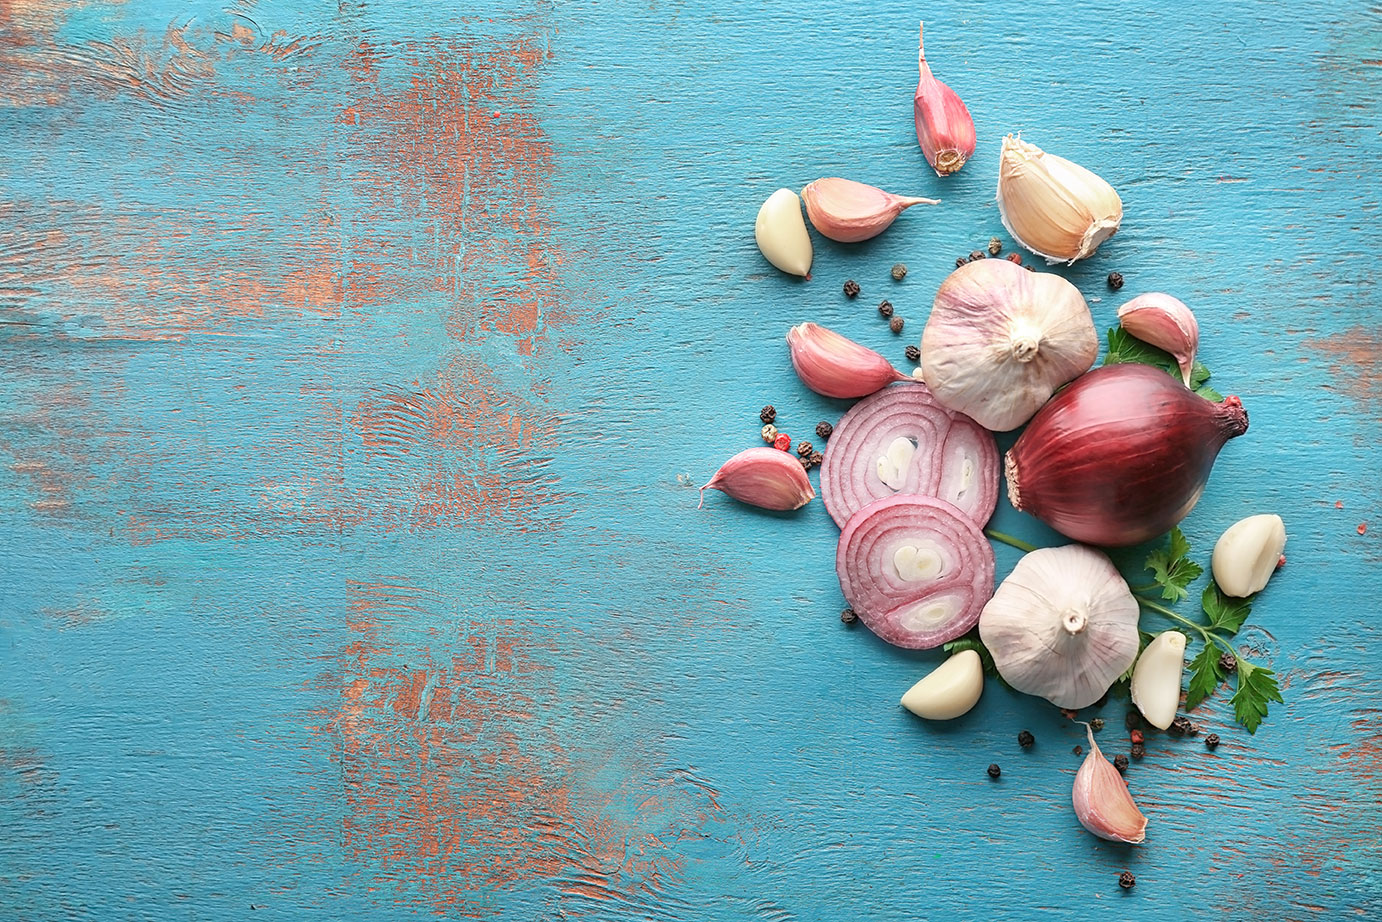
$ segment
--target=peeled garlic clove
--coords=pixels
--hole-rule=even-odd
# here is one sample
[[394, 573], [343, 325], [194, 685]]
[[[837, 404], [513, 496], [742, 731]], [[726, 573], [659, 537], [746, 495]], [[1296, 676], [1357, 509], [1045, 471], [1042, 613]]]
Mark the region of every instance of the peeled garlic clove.
[[901, 698], [900, 704], [915, 715], [932, 720], [947, 720], [961, 716], [973, 708], [981, 696], [984, 681], [981, 659], [975, 650], [964, 650], [951, 657], [911, 687]]
[[904, 209], [917, 204], [939, 204], [938, 199], [898, 196], [873, 186], [846, 179], [831, 177], [816, 180], [806, 186], [801, 193], [810, 222], [823, 236], [839, 242], [856, 242], [872, 238], [888, 228]]
[[1138, 659], [1131, 678], [1131, 699], [1148, 722], [1154, 727], [1164, 730], [1173, 722], [1179, 704], [1186, 643], [1185, 635], [1177, 631], [1165, 631], [1149, 643]]
[[1089, 752], [1076, 775], [1072, 793], [1072, 801], [1077, 818], [1085, 829], [1105, 840], [1136, 844], [1144, 841], [1147, 819], [1140, 811], [1130, 794], [1123, 778], [1114, 766], [1105, 759], [1087, 725]]
[[760, 208], [755, 222], [755, 239], [760, 250], [770, 263], [782, 271], [809, 279], [813, 250], [802, 214], [800, 200], [793, 190], [782, 188], [773, 193]]
[[823, 326], [809, 322], [791, 328], [787, 335], [793, 365], [802, 381], [814, 391], [827, 397], [848, 398], [862, 397], [875, 392], [892, 382], [910, 379], [895, 369], [885, 357]]
[[1091, 255], [1103, 241], [1115, 233], [1122, 219], [1122, 203], [1116, 191], [1102, 178], [1073, 162], [1045, 152], [1036, 146], [1008, 135], [1002, 143], [997, 199], [1003, 225], [1023, 246], [1052, 262], [1073, 262]]
[[1227, 596], [1246, 597], [1263, 590], [1277, 566], [1287, 540], [1283, 520], [1275, 514], [1262, 514], [1246, 518], [1229, 527], [1217, 541], [1212, 554], [1211, 567], [1215, 583]]
[[926, 159], [939, 176], [944, 176], [958, 171], [973, 154], [976, 146], [976, 133], [972, 118], [965, 105], [956, 92], [934, 76], [925, 58], [924, 49], [924, 22], [919, 33], [918, 57], [919, 81], [914, 94], [914, 121], [919, 144]]
[[717, 489], [742, 502], [777, 511], [788, 511], [800, 508], [816, 495], [801, 463], [787, 452], [767, 447], [754, 447], [738, 453], [724, 463], [707, 484], [700, 488], [702, 505], [705, 489]]
[[1186, 386], [1190, 386], [1199, 335], [1198, 324], [1192, 312], [1183, 302], [1167, 294], [1155, 292], [1136, 297], [1118, 309], [1118, 318], [1123, 328], [1139, 339], [1168, 352], [1176, 359]]

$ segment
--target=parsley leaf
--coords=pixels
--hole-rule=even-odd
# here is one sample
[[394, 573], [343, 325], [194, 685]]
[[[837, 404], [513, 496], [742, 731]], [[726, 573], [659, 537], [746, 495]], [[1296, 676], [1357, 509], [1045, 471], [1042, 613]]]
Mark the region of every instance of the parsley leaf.
[[1217, 689], [1225, 674], [1220, 665], [1219, 649], [1208, 641], [1191, 664], [1191, 675], [1188, 686], [1186, 705], [1186, 711], [1192, 710]]
[[945, 643], [942, 648], [947, 655], [953, 655], [966, 650], [973, 650], [979, 655], [984, 673], [989, 676], [997, 677], [1002, 681], [998, 673], [992, 656], [979, 638], [967, 634], [966, 636]]
[[1178, 527], [1172, 529], [1168, 547], [1154, 551], [1146, 559], [1145, 568], [1153, 571], [1154, 580], [1162, 590], [1162, 597], [1174, 603], [1188, 596], [1188, 586], [1203, 573], [1203, 568], [1188, 558], [1189, 544]]
[[1237, 689], [1231, 700], [1234, 706], [1236, 720], [1253, 734], [1267, 714], [1269, 702], [1283, 703], [1277, 680], [1273, 671], [1265, 667], [1255, 666], [1241, 659], [1238, 663], [1238, 674]]
[[[1107, 330], [1107, 350], [1103, 364], [1140, 363], [1160, 368], [1179, 380], [1182, 376], [1176, 360], [1167, 352], [1137, 339], [1120, 326]], [[1222, 395], [1206, 383], [1211, 376], [1209, 369], [1196, 359], [1192, 366], [1190, 388], [1201, 397], [1217, 402], [1223, 399]]]
[[1251, 612], [1251, 599], [1228, 597], [1212, 579], [1202, 594], [1202, 606], [1211, 623], [1211, 627], [1222, 630], [1230, 635], [1235, 634], [1239, 631]]

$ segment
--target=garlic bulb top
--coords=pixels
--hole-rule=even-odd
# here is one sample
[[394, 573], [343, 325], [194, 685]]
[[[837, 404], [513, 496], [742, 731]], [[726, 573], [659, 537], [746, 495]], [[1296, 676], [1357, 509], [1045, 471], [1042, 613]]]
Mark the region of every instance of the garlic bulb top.
[[1091, 368], [1100, 345], [1089, 309], [1080, 292], [1067, 280], [1052, 274], [1029, 272], [1006, 260], [983, 258], [954, 270], [939, 288], [920, 343], [923, 379], [939, 402], [949, 410], [964, 413], [991, 430], [1008, 431], [1026, 422], [1051, 396], [1056, 389]]
[[1024, 247], [1052, 262], [1072, 262], [1092, 255], [1102, 241], [1116, 233], [1122, 219], [1123, 211], [1121, 199], [1111, 185], [1094, 173], [1070, 160], [1047, 153], [1036, 146], [1009, 135], [1002, 141], [997, 197], [1001, 219], [1005, 227]]
[[979, 620], [980, 635], [1003, 678], [1018, 691], [1044, 697], [1060, 707], [1075, 709], [1095, 703], [1132, 664], [1139, 650], [1138, 605], [1121, 575], [1105, 555], [1081, 544], [1041, 549], [1026, 554], [984, 607]]

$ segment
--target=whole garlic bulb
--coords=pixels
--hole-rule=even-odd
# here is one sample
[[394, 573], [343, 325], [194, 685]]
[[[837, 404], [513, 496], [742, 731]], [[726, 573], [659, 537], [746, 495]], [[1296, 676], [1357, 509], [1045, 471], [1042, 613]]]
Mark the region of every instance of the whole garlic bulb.
[[1054, 274], [1029, 272], [1006, 259], [982, 259], [955, 269], [939, 288], [921, 340], [922, 373], [926, 385], [945, 408], [966, 414], [990, 430], [1007, 431], [1026, 423], [1060, 386], [1091, 368], [1100, 345], [1089, 309], [1081, 293], [1069, 282]]
[[1075, 709], [1094, 704], [1133, 663], [1139, 649], [1138, 620], [1139, 608], [1122, 576], [1105, 555], [1082, 544], [1036, 550], [1025, 555], [983, 609], [978, 630], [1002, 677], [1017, 690], [1045, 698], [1060, 707]]
[[1070, 160], [1047, 153], [1038, 147], [1009, 135], [1002, 141], [997, 199], [1003, 224], [1023, 246], [1051, 262], [1072, 262], [1092, 255], [1100, 244], [1118, 230], [1123, 214], [1121, 199], [1111, 185], [1094, 173]]

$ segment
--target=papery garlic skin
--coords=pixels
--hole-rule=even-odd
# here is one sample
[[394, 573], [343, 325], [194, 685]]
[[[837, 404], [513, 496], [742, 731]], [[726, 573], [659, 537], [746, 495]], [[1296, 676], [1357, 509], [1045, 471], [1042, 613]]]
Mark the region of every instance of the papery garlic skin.
[[973, 261], [951, 272], [938, 291], [921, 340], [922, 377], [939, 402], [949, 410], [964, 413], [995, 432], [1014, 429], [1029, 420], [1059, 387], [1091, 368], [1098, 354], [1099, 341], [1087, 303], [1074, 285], [1054, 274], [1029, 272], [1003, 258]]
[[1121, 774], [1102, 754], [1088, 725], [1086, 726], [1089, 751], [1076, 776], [1072, 791], [1072, 802], [1077, 819], [1086, 830], [1105, 840], [1136, 844], [1144, 842], [1147, 820], [1134, 801]]
[[945, 176], [958, 171], [973, 154], [977, 143], [976, 131], [968, 109], [955, 91], [934, 76], [924, 56], [924, 22], [919, 33], [918, 56], [919, 80], [914, 95], [914, 121], [919, 144], [926, 159], [939, 176]]
[[911, 380], [897, 371], [884, 356], [820, 325], [808, 321], [790, 329], [787, 335], [793, 365], [802, 381], [814, 391], [827, 397], [850, 398], [867, 396], [896, 381]]
[[1215, 583], [1226, 596], [1246, 597], [1263, 590], [1277, 567], [1287, 539], [1284, 523], [1278, 514], [1261, 514], [1243, 519], [1228, 528], [1215, 544], [1211, 561], [1211, 567]]
[[772, 265], [784, 272], [809, 279], [813, 255], [812, 246], [797, 194], [790, 189], [783, 188], [776, 191], [761, 206], [755, 222], [755, 239], [760, 250]]
[[1158, 635], [1149, 643], [1138, 659], [1131, 678], [1131, 698], [1149, 724], [1164, 731], [1174, 720], [1180, 697], [1186, 642], [1186, 636], [1178, 631], [1167, 631]]
[[917, 716], [932, 720], [949, 720], [964, 715], [976, 705], [982, 694], [984, 678], [981, 659], [975, 650], [964, 650], [955, 654], [912, 686], [901, 698], [900, 705]]
[[801, 507], [814, 498], [815, 492], [801, 463], [788, 452], [768, 447], [753, 447], [740, 452], [727, 460], [706, 484], [700, 488], [702, 506], [706, 489], [719, 489], [739, 501], [774, 511], [791, 511]]
[[1122, 327], [1137, 338], [1170, 353], [1176, 360], [1185, 384], [1189, 387], [1199, 340], [1198, 324], [1191, 310], [1181, 301], [1165, 293], [1151, 292], [1134, 298], [1119, 308], [1118, 318]]
[[1101, 243], [1116, 232], [1122, 220], [1123, 210], [1121, 199], [1111, 185], [1092, 172], [1068, 160], [1045, 152], [1034, 145], [1008, 135], [1002, 143], [997, 198], [1002, 222], [1012, 236], [1023, 246], [1052, 263], [1071, 262], [1091, 256]]
[[1105, 555], [1081, 544], [1041, 549], [1025, 554], [985, 606], [979, 618], [979, 633], [1001, 676], [1016, 690], [1043, 697], [1060, 707], [1076, 709], [1095, 703], [1132, 664], [1138, 652], [1138, 605], [1118, 570]]
[[847, 179], [829, 177], [816, 180], [806, 186], [801, 193], [810, 222], [824, 237], [840, 242], [859, 242], [876, 236], [888, 228], [905, 209], [918, 204], [939, 204], [939, 200], [919, 197], [898, 196], [876, 187]]

